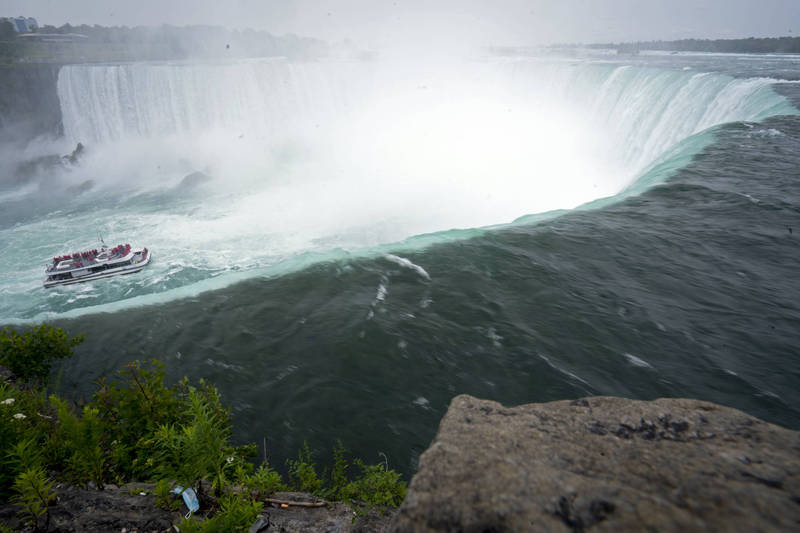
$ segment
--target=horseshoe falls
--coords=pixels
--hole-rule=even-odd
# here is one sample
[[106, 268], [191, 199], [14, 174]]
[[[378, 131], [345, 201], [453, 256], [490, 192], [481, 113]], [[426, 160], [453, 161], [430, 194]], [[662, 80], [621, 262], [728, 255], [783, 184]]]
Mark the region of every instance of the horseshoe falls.
[[[233, 410], [237, 440], [261, 442], [266, 437], [275, 458], [289, 457], [304, 440], [320, 451], [339, 438], [360, 457], [385, 452], [400, 471], [413, 472], [453, 394], [467, 393], [515, 405], [596, 394], [633, 397], [688, 396], [730, 405], [787, 427], [800, 428], [799, 332], [800, 160], [800, 57], [695, 56], [478, 58], [460, 63], [254, 60], [66, 65], [58, 71], [57, 88], [64, 135], [26, 147], [25, 157], [86, 147], [81, 160], [40, 169], [28, 181], [0, 183], [0, 325], [50, 321], [88, 339], [62, 367], [61, 388], [78, 395], [91, 395], [91, 380], [114, 373], [130, 360], [155, 357], [166, 362], [171, 377], [206, 378], [217, 384]], [[47, 258], [96, 245], [98, 237], [152, 249], [154, 262], [139, 274], [44, 290], [41, 285]]]

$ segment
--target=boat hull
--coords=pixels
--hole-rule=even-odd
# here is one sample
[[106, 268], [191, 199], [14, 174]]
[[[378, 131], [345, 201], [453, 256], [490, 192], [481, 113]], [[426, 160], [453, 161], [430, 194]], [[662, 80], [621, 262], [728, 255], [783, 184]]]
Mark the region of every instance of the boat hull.
[[98, 272], [85, 274], [78, 277], [72, 278], [55, 280], [45, 279], [44, 284], [44, 288], [51, 288], [56, 286], [76, 284], [115, 276], [132, 274], [140, 271], [150, 263], [152, 253], [148, 251], [146, 257], [139, 263], [112, 268]]

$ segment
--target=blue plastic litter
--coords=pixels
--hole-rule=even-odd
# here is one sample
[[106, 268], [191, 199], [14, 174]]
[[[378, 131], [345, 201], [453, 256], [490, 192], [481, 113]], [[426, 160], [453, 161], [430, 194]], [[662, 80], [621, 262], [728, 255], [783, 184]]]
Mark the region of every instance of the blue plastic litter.
[[192, 488], [188, 488], [184, 489], [180, 486], [176, 486], [172, 491], [173, 493], [182, 495], [182, 497], [189, 511], [186, 515], [186, 518], [190, 518], [191, 514], [199, 510], [199, 503], [196, 494]]

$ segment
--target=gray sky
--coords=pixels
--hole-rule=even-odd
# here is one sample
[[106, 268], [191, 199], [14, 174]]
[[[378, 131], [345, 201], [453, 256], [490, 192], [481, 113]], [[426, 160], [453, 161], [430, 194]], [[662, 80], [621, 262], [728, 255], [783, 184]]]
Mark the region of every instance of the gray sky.
[[18, 15], [33, 16], [42, 24], [158, 25], [163, 24], [183, 25], [206, 24], [230, 27], [264, 29], [276, 34], [293, 33], [336, 41], [349, 38], [365, 45], [382, 46], [409, 41], [424, 45], [428, 41], [462, 41], [480, 45], [541, 44], [560, 42], [597, 42], [688, 38], [732, 38], [754, 36], [800, 35], [800, 0], [411, 0], [0, 0], [0, 16]]

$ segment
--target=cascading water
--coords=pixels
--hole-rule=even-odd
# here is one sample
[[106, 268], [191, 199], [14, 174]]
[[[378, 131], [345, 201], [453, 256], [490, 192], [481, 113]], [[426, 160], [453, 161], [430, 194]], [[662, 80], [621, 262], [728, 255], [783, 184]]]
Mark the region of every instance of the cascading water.
[[[336, 200], [346, 200], [354, 190], [373, 192], [359, 197], [358, 206], [372, 205], [389, 220], [409, 214], [397, 202], [381, 205], [390, 198], [404, 197], [403, 206], [424, 198], [438, 214], [452, 207], [453, 215], [415, 224], [386, 238], [397, 240], [417, 233], [506, 222], [517, 216], [577, 205], [619, 193], [680, 142], [717, 124], [795, 112], [791, 105], [771, 89], [775, 80], [760, 78], [739, 79], [717, 74], [605, 64], [533, 61], [475, 62], [453, 69], [383, 66], [379, 63], [330, 62], [295, 64], [282, 60], [256, 60], [231, 64], [137, 64], [106, 66], [83, 65], [63, 67], [58, 81], [66, 137], [72, 142], [124, 145], [109, 151], [115, 160], [133, 158], [133, 166], [141, 162], [133, 143], [156, 155], [165, 140], [170, 148], [154, 165], [160, 170], [174, 168], [175, 159], [190, 163], [187, 168], [212, 168], [228, 183], [252, 175], [256, 181], [274, 180], [275, 162], [282, 174], [303, 164], [307, 175], [291, 177], [294, 185], [319, 181], [343, 194]], [[127, 181], [147, 182], [148, 169], [128, 171]], [[431, 213], [421, 204], [413, 207], [424, 219]], [[703, 143], [695, 143], [683, 156], [697, 151]], [[433, 205], [444, 195], [449, 198], [445, 205]], [[364, 223], [380, 223], [370, 215]]]
[[[707, 137], [670, 152], [681, 142], [717, 124], [793, 112], [793, 108], [770, 88], [773, 80], [586, 62], [518, 61], [469, 63], [454, 71], [432, 68], [386, 67], [378, 63], [321, 62], [296, 64], [281, 60], [254, 60], [235, 63], [189, 64], [145, 63], [118, 65], [75, 65], [62, 67], [58, 83], [66, 140], [87, 144], [89, 153], [82, 164], [60, 178], [70, 184], [93, 183], [89, 193], [61, 196], [28, 214], [27, 223], [2, 230], [7, 250], [0, 283], [6, 296], [0, 306], [0, 322], [35, 319], [179, 298], [250, 276], [281, 273], [321, 259], [377, 250], [416, 235], [434, 232], [436, 241], [462, 237], [465, 233], [447, 230], [507, 223], [524, 215], [574, 207], [599, 198], [611, 197], [636, 184], [666, 178], [654, 170], [666, 155], [685, 161], [705, 144]], [[110, 238], [151, 247], [156, 260], [145, 276], [44, 293], [40, 287], [42, 259], [92, 244], [99, 230]], [[202, 184], [182, 182], [185, 175], [199, 170], [211, 177]]]
[[137, 63], [121, 65], [75, 65], [62, 68], [58, 80], [58, 91], [62, 109], [65, 136], [71, 140], [95, 144], [135, 137], [152, 138], [175, 134], [194, 134], [212, 129], [227, 129], [261, 138], [283, 137], [310, 126], [311, 117], [321, 120], [331, 117], [357, 102], [353, 87], [345, 83], [356, 78], [353, 64], [316, 63], [309, 65], [299, 65], [278, 59], [222, 64], [159, 64]]
[[[265, 139], [280, 139], [355, 114], [379, 89], [404, 103], [432, 102], [438, 105], [462, 94], [474, 98], [505, 97], [503, 104], [524, 104], [540, 114], [544, 105], [556, 103], [575, 109], [605, 136], [611, 134], [615, 140], [615, 156], [633, 169], [641, 169], [678, 141], [717, 124], [794, 112], [789, 104], [770, 89], [775, 80], [763, 78], [738, 79], [716, 74], [584, 63], [578, 65], [517, 61], [498, 64], [473, 64], [459, 70], [458, 79], [440, 87], [424, 85], [426, 81], [443, 83], [442, 75], [412, 73], [409, 80], [390, 75], [379, 66], [343, 62], [294, 64], [283, 60], [256, 60], [232, 64], [136, 64], [101, 66], [87, 65], [66, 66], [60, 70], [58, 85], [66, 137], [73, 142], [103, 143], [135, 137], [149, 138], [177, 134], [191, 134], [221, 128], [253, 134]], [[433, 98], [408, 98], [411, 91], [444, 89], [448, 91]], [[473, 109], [457, 110], [468, 116]]]

